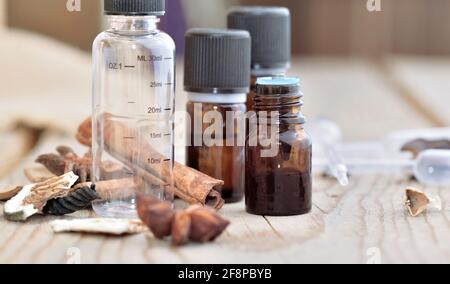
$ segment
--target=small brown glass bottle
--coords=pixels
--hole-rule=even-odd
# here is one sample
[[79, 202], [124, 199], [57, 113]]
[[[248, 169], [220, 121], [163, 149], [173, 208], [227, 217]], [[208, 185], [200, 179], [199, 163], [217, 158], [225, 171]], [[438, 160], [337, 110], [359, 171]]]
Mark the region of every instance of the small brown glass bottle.
[[262, 77], [266, 77], [281, 76], [285, 75], [290, 66], [291, 56], [291, 18], [289, 9], [282, 7], [256, 6], [239, 6], [231, 9], [228, 15], [228, 28], [245, 30], [250, 33], [252, 40], [252, 53], [251, 74], [250, 83], [251, 85], [247, 100], [247, 111], [253, 110], [253, 98], [255, 94], [255, 86], [257, 78]]
[[245, 132], [246, 94], [249, 88], [251, 41], [248, 31], [231, 30], [193, 29], [186, 33], [185, 78], [184, 88], [188, 93], [187, 110], [191, 120], [188, 125], [190, 144], [187, 148], [187, 165], [213, 177], [225, 181], [220, 193], [227, 203], [238, 202], [244, 198], [245, 183], [244, 179], [245, 165]]
[[[254, 100], [254, 114], [250, 119], [250, 127], [246, 145], [246, 186], [245, 195], [247, 212], [251, 214], [273, 216], [288, 216], [305, 214], [310, 212], [312, 204], [312, 176], [311, 172], [312, 148], [312, 143], [310, 138], [304, 130], [305, 119], [301, 112], [301, 108], [303, 104], [301, 100], [302, 96], [297, 78], [260, 78], [257, 82]], [[263, 134], [262, 129], [269, 129]], [[268, 140], [272, 141], [269, 146]]]

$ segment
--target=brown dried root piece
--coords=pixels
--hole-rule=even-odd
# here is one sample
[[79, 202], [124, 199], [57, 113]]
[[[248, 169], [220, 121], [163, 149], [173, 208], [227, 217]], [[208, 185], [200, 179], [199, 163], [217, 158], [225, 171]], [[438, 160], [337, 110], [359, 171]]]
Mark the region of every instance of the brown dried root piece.
[[76, 135], [76, 138], [80, 144], [90, 147], [92, 146], [92, 121], [90, 117], [89, 117], [79, 126], [78, 131]]
[[411, 153], [416, 157], [422, 152], [428, 150], [434, 149], [439, 150], [449, 150], [450, 148], [450, 140], [433, 140], [417, 139], [412, 141], [411, 141], [404, 145], [401, 150], [402, 151]]
[[230, 223], [218, 214], [217, 211], [209, 207], [203, 207], [198, 205], [194, 205], [183, 211], [177, 211], [172, 208], [171, 204], [151, 197], [146, 197], [138, 196], [138, 213], [140, 218], [150, 229], [157, 238], [162, 239], [172, 235], [172, 244], [176, 246], [186, 245], [189, 241], [201, 243], [212, 242], [223, 233]]
[[[161, 177], [169, 176], [170, 167], [162, 164], [150, 164], [147, 157], [151, 157], [158, 158], [162, 160], [167, 159], [143, 139], [139, 139], [139, 133], [124, 124], [112, 119], [110, 114], [106, 113], [99, 116], [98, 120], [103, 130], [103, 142], [106, 150], [118, 160], [123, 162], [141, 177], [145, 179], [149, 179], [149, 175], [153, 175], [153, 179], [162, 179]], [[224, 201], [218, 191], [224, 182], [213, 178], [187, 166], [178, 163], [174, 163], [173, 173], [174, 177], [175, 185], [174, 191], [176, 196], [191, 204], [207, 205], [216, 209], [220, 209], [224, 205]], [[91, 118], [85, 120], [79, 128], [77, 138], [81, 144], [90, 146], [92, 134]], [[139, 155], [140, 159], [135, 158], [135, 149], [139, 149], [142, 155]], [[128, 165], [124, 162], [134, 160], [135, 165]], [[134, 137], [137, 139], [123, 139], [123, 137]], [[162, 184], [168, 181], [161, 180]]]
[[147, 227], [139, 220], [108, 219], [76, 219], [72, 220], [57, 220], [50, 223], [50, 225], [55, 233], [70, 232], [75, 232], [96, 234], [119, 235], [139, 234], [148, 231]]
[[416, 217], [423, 213], [429, 208], [434, 208], [438, 210], [442, 210], [442, 205], [441, 201], [439, 197], [432, 198], [423, 192], [417, 189], [411, 187], [406, 189], [405, 200], [405, 205], [409, 213], [412, 217]]
[[49, 200], [59, 198], [66, 196], [72, 192], [71, 188], [79, 178], [72, 172], [71, 172], [59, 177], [52, 178], [44, 182], [23, 186], [19, 193], [7, 202], [4, 204], [4, 214], [5, 218], [11, 221], [24, 221], [33, 215], [37, 214], [41, 214], [43, 209]]
[[23, 187], [22, 186], [19, 186], [15, 187], [11, 187], [3, 189], [0, 190], [0, 201], [5, 201], [10, 199], [14, 197]]
[[[91, 181], [91, 176], [92, 158], [89, 152], [82, 157], [78, 156], [70, 147], [64, 146], [59, 146], [57, 149], [58, 154], [45, 154], [38, 157], [36, 162], [41, 164], [50, 172], [58, 176], [71, 171], [78, 175], [80, 177], [79, 182], [83, 183]], [[115, 179], [123, 178], [128, 176], [128, 171], [122, 166], [116, 163], [110, 161], [106, 161], [102, 164], [101, 171], [101, 176], [102, 180]]]

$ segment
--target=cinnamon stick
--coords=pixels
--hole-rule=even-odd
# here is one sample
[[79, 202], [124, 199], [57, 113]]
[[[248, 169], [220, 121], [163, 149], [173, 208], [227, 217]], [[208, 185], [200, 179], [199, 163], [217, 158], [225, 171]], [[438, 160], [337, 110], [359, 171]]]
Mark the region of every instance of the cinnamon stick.
[[[129, 161], [133, 161], [133, 165], [125, 164], [130, 167], [140, 176], [144, 179], [155, 179], [165, 183], [173, 170], [174, 182], [174, 190], [176, 196], [191, 204], [196, 204], [207, 205], [219, 209], [224, 205], [224, 201], [217, 189], [221, 187], [225, 182], [215, 179], [196, 170], [176, 162], [175, 161], [173, 169], [169, 165], [171, 164], [162, 162], [168, 159], [149, 144], [145, 138], [140, 135], [137, 131], [120, 122], [113, 120], [111, 114], [105, 113], [98, 117], [98, 125], [103, 129], [103, 143], [107, 152], [122, 162]], [[80, 127], [77, 136], [78, 141], [84, 145], [91, 147], [92, 136], [91, 119], [86, 119]], [[150, 158], [160, 163], [153, 163], [149, 162]]]
[[[133, 178], [125, 178], [121, 179], [118, 179], [102, 181], [95, 183], [95, 189], [98, 195], [103, 199], [109, 200], [112, 199], [123, 199], [128, 198], [134, 195], [137, 185]], [[91, 187], [92, 183], [90, 181], [85, 183], [81, 183], [77, 184], [74, 188], [75, 190], [86, 187]]]

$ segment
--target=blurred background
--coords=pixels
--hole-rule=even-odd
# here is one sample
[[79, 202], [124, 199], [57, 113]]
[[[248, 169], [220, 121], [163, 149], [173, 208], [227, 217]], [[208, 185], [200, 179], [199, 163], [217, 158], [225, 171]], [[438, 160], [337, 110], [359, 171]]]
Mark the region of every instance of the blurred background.
[[[183, 35], [189, 27], [225, 27], [227, 10], [233, 5], [272, 5], [289, 7], [292, 15], [293, 63], [289, 74], [301, 77], [305, 100], [304, 111], [309, 118], [328, 117], [341, 126], [345, 140], [379, 139], [391, 131], [402, 129], [450, 125], [450, 79], [450, 0], [222, 0], [167, 0], [167, 13], [160, 26], [175, 38], [179, 54], [177, 108], [182, 111], [186, 100], [183, 90]], [[91, 44], [96, 35], [108, 26], [102, 12], [102, 0], [79, 0], [81, 11], [68, 12], [67, 5], [73, 0], [0, 0], [0, 101], [0, 177], [11, 169], [11, 165], [20, 161], [50, 129], [71, 137], [79, 124], [91, 111]], [[368, 2], [381, 3], [381, 11], [372, 11], [366, 7]]]
[[[366, 0], [214, 0], [210, 1], [196, 0], [167, 0], [168, 12], [163, 21], [163, 28], [177, 38], [180, 52], [183, 44], [182, 37], [186, 28], [193, 27], [225, 27], [227, 10], [232, 6], [240, 4], [251, 5], [267, 5], [284, 6], [290, 8], [292, 14], [293, 30], [293, 53], [298, 54], [321, 54], [344, 55], [358, 54], [379, 56], [388, 53], [439, 54], [450, 54], [450, 19], [447, 15], [450, 8], [450, 0], [381, 0], [383, 13], [369, 13], [366, 8]], [[95, 36], [104, 28], [105, 24], [102, 14], [102, 0], [82, 0], [81, 12], [71, 13], [65, 10], [67, 0], [2, 0], [3, 21], [7, 27], [21, 29], [48, 36], [84, 50], [88, 51]]]

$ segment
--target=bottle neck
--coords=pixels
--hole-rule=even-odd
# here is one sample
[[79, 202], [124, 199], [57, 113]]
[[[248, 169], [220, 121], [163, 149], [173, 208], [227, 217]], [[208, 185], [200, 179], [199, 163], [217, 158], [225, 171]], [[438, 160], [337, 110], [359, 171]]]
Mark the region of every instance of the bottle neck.
[[262, 77], [269, 77], [280, 76], [284, 76], [286, 75], [289, 68], [289, 64], [285, 65], [287, 66], [277, 67], [257, 68], [252, 68], [251, 73], [252, 78], [257, 79], [255, 78]]
[[[305, 124], [305, 118], [301, 111], [303, 104], [302, 98], [303, 94], [299, 91], [297, 92], [292, 92], [283, 94], [273, 93], [257, 93], [254, 98], [254, 109], [258, 115], [267, 115], [269, 119], [275, 118], [275, 121], [281, 125], [283, 124], [290, 125], [296, 124], [297, 125], [301, 125]], [[272, 117], [274, 112], [278, 113], [278, 117]]]
[[110, 27], [110, 31], [117, 33], [144, 33], [154, 31], [158, 29], [158, 24], [161, 20], [156, 16], [136, 16], [114, 15], [108, 15], [107, 17]]
[[224, 94], [208, 93], [204, 93], [188, 92], [188, 101], [196, 103], [205, 103], [228, 104], [245, 104], [247, 99], [247, 94], [245, 93]]

